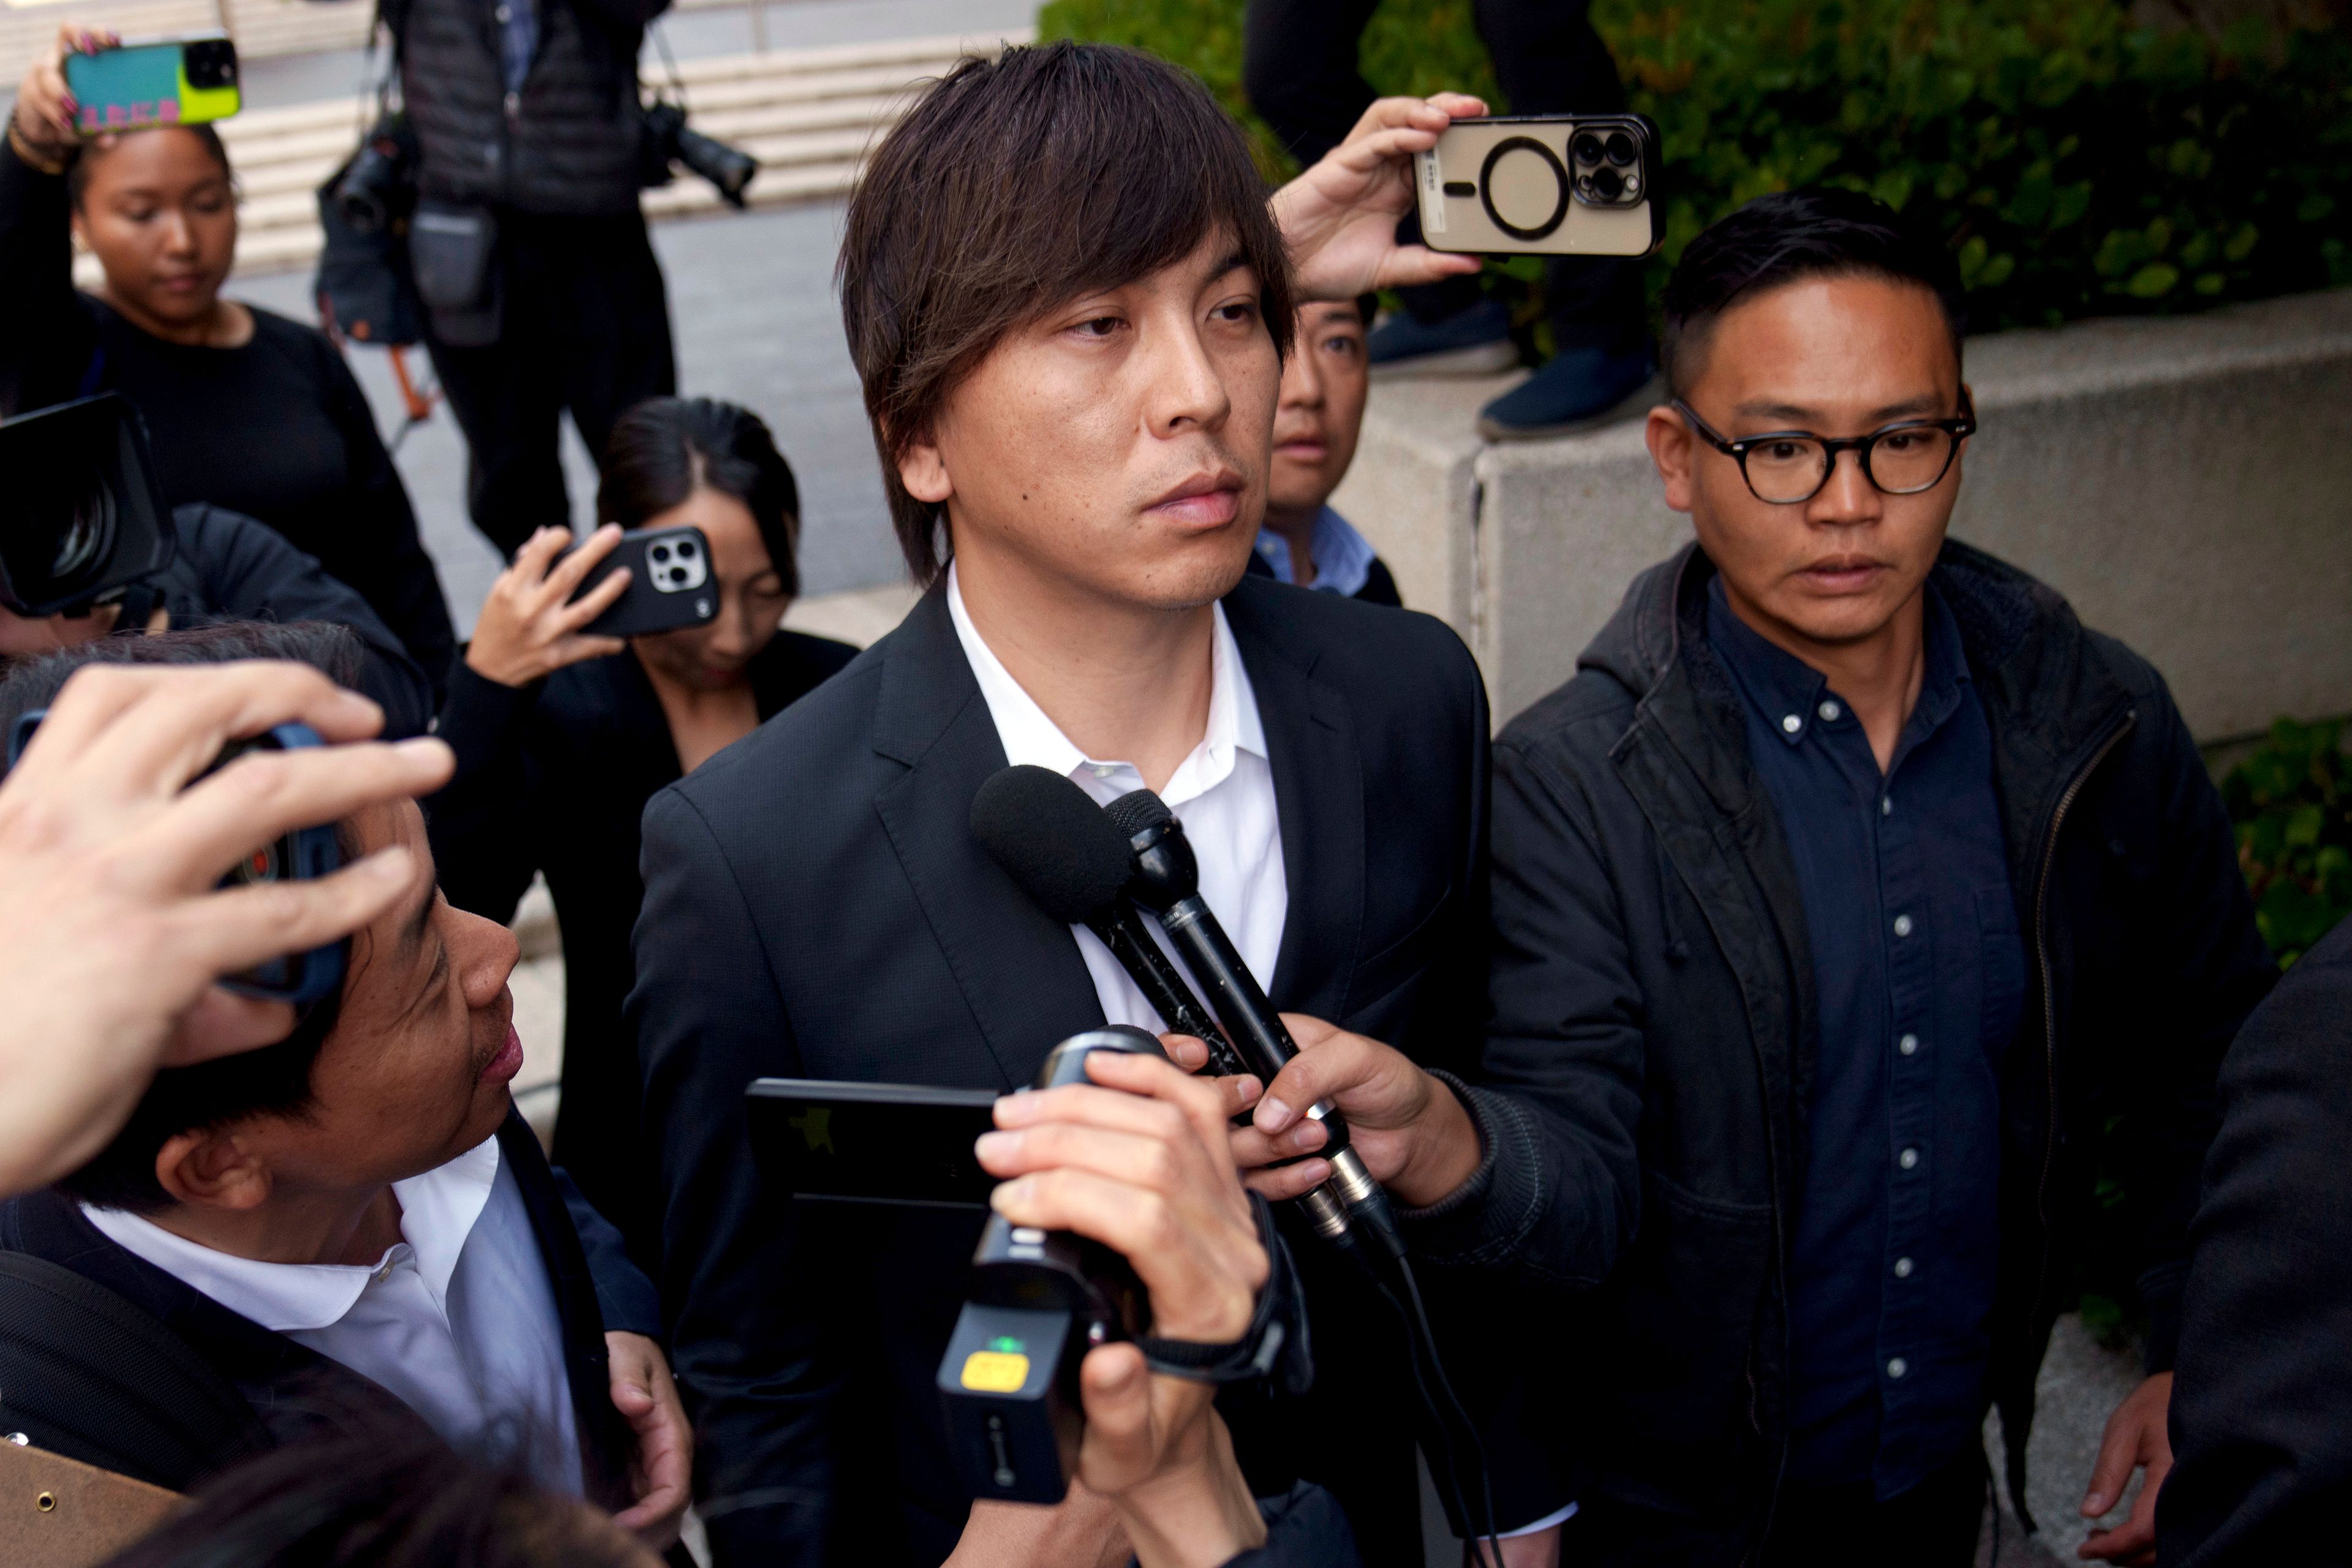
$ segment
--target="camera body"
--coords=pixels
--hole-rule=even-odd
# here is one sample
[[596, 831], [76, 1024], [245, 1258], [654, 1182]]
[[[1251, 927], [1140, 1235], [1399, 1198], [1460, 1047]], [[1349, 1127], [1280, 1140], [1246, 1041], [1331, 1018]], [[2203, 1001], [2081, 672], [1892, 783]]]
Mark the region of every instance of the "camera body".
[[420, 142], [404, 112], [387, 112], [379, 117], [334, 183], [330, 198], [345, 224], [357, 235], [373, 236], [384, 233], [409, 216], [417, 202]]
[[[347, 942], [340, 942], [273, 959], [221, 982], [226, 988], [250, 996], [303, 1005], [331, 995], [341, 984], [347, 963]], [[244, 858], [220, 879], [222, 888], [325, 878], [344, 864], [341, 842], [333, 824], [294, 829]], [[256, 736], [230, 742], [201, 778], [217, 772], [248, 752], [321, 747], [323, 740], [309, 724], [289, 721]], [[24, 713], [10, 729], [0, 774], [13, 768], [47, 713], [43, 708]]]
[[0, 494], [0, 605], [26, 618], [83, 614], [171, 563], [178, 542], [169, 504], [155, 476], [142, 421], [131, 403], [110, 392], [0, 421], [0, 471], [11, 479]]
[[1654, 200], [1660, 167], [1656, 128], [1640, 114], [1486, 117], [1457, 121], [1440, 136], [1434, 148], [1415, 155], [1415, 183], [1423, 237], [1432, 249], [1465, 253], [1639, 257], [1654, 250], [1664, 238], [1664, 205]]
[[740, 209], [746, 205], [745, 191], [760, 168], [756, 157], [688, 128], [686, 109], [675, 102], [659, 99], [644, 110], [644, 146], [642, 183], [651, 188], [669, 183], [672, 163], [679, 163], [711, 184], [725, 202]]
[[[971, 1498], [1050, 1505], [1062, 1501], [1076, 1468], [1084, 1426], [1078, 1364], [1095, 1345], [1135, 1337], [1148, 1330], [1148, 1297], [1129, 1264], [1112, 1250], [1076, 1235], [1014, 1226], [992, 1213], [974, 1256], [967, 1298], [936, 1375], [960, 1476]], [[1073, 1036], [1053, 1047], [1034, 1086], [1042, 1089], [1087, 1081], [1083, 1061], [1097, 1049], [1162, 1056], [1158, 1041], [1140, 1029], [1115, 1025]]]

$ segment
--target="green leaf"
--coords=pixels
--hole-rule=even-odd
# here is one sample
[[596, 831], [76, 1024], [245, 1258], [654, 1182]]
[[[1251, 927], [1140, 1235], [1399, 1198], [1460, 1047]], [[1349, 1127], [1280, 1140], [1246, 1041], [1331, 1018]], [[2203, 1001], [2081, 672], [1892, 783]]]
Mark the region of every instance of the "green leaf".
[[2225, 243], [2223, 248], [2225, 258], [2233, 262], [2243, 261], [2252, 251], [2260, 237], [2260, 233], [2253, 222], [2248, 221], [2241, 224]]
[[2296, 208], [2295, 216], [2298, 221], [2308, 224], [2319, 222], [2332, 214], [2336, 205], [2333, 197], [2324, 192], [2314, 192], [2305, 197]]
[[2179, 269], [2168, 263], [2154, 262], [2141, 268], [2124, 284], [2125, 291], [2137, 298], [2150, 300], [2160, 298], [2175, 286], [2180, 276]]
[[2004, 252], [1993, 257], [1985, 266], [1977, 281], [1976, 287], [1988, 289], [1996, 289], [2006, 283], [2016, 268], [2015, 256]]
[[1899, 213], [1908, 204], [1913, 189], [1913, 180], [1908, 173], [1899, 170], [1890, 170], [1881, 174], [1871, 184], [1869, 194]]
[[1964, 289], [1974, 288], [1986, 262], [1989, 246], [1981, 235], [1969, 237], [1962, 246], [1958, 254], [1957, 260]]
[[2194, 280], [2192, 286], [2196, 292], [2208, 298], [2217, 296], [2226, 288], [2227, 280], [2221, 274], [2209, 272], [2198, 276]]

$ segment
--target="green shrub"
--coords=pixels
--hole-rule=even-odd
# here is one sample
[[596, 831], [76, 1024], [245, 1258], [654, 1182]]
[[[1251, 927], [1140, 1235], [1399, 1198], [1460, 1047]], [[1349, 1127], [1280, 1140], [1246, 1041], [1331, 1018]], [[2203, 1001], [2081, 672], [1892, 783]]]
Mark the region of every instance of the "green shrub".
[[2264, 744], [2232, 768], [2222, 782], [2223, 795], [2236, 831], [2241, 864], [2254, 898], [2262, 933], [2284, 968], [2352, 911], [2352, 758], [2343, 749], [2343, 726], [2339, 721], [2305, 725], [2283, 719], [2274, 723]]
[[[1652, 285], [1700, 228], [1759, 194], [1816, 182], [1870, 191], [1944, 237], [1958, 256], [1979, 330], [2105, 314], [2169, 312], [2352, 281], [2352, 43], [2340, 29], [2276, 35], [2247, 23], [2213, 40], [2196, 31], [2135, 31], [2116, 0], [1598, 0], [1593, 14], [1639, 109], [1661, 125], [1668, 206], [1667, 241]], [[1122, 42], [1150, 48], [1198, 72], [1251, 131], [1272, 174], [1282, 155], [1241, 98], [1241, 0], [1054, 0], [1039, 13], [1040, 35]], [[1387, 0], [1367, 31], [1360, 56], [1367, 77], [1381, 91], [1420, 93], [1456, 86], [1504, 107], [1471, 23], [1469, 0]]]

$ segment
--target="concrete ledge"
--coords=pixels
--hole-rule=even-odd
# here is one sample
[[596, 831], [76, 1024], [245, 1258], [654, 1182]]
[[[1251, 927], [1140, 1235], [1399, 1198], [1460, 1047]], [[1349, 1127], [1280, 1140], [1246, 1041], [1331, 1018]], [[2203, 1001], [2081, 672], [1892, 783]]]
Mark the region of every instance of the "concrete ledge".
[[[2089, 625], [2120, 637], [2163, 670], [2195, 734], [2210, 742], [2258, 731], [2281, 713], [2308, 718], [2352, 710], [2352, 291], [2336, 289], [2169, 321], [2092, 322], [1970, 340], [1968, 368], [1983, 428], [1972, 445], [1953, 532], [2034, 573], [2066, 595]], [[1664, 509], [1636, 421], [1559, 440], [1489, 446], [1474, 434], [1475, 411], [1511, 379], [1393, 381], [1374, 387], [1359, 458], [1335, 501], [1389, 560], [1407, 604], [1445, 617], [1468, 641], [1485, 670], [1499, 721], [1533, 702], [1572, 675], [1577, 655], [1616, 607], [1628, 580], [1688, 538], [1687, 520]]]

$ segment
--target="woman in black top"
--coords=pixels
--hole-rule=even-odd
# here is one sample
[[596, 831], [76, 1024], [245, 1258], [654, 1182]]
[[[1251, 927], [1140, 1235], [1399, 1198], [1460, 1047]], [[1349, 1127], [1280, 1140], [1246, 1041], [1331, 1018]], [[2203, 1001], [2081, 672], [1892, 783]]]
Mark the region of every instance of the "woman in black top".
[[[445, 893], [459, 908], [507, 921], [537, 871], [545, 874], [561, 920], [566, 969], [565, 1049], [554, 1153], [594, 1206], [620, 1226], [641, 1263], [657, 1260], [658, 1183], [639, 1128], [640, 1070], [622, 1005], [634, 979], [630, 941], [641, 901], [639, 820], [647, 799], [804, 693], [856, 656], [850, 646], [778, 629], [796, 589], [797, 490], [790, 469], [759, 417], [728, 403], [666, 398], [641, 404], [617, 420], [604, 462], [597, 508], [604, 524], [568, 558], [569, 533], [550, 528], [530, 538], [489, 593], [441, 715], [438, 733], [457, 753], [454, 780], [426, 805], [430, 836]], [[693, 524], [706, 533], [720, 612], [708, 626], [624, 640], [580, 633], [626, 586], [621, 571], [573, 605], [566, 601], [626, 529]]]
[[[0, 299], [5, 299], [9, 326], [0, 336], [0, 412], [16, 414], [108, 389], [122, 392], [144, 416], [159, 479], [172, 505], [205, 502], [261, 520], [362, 595], [399, 637], [441, 694], [455, 639], [435, 567], [422, 546], [407, 495], [377, 432], [366, 401], [337, 348], [320, 331], [219, 295], [235, 260], [236, 195], [225, 151], [209, 125], [144, 130], [83, 142], [73, 128], [61, 60], [70, 49], [111, 47], [113, 38], [68, 28], [52, 56], [32, 68], [21, 88], [0, 160]], [[72, 284], [71, 234], [96, 255], [105, 277], [94, 294]]]

